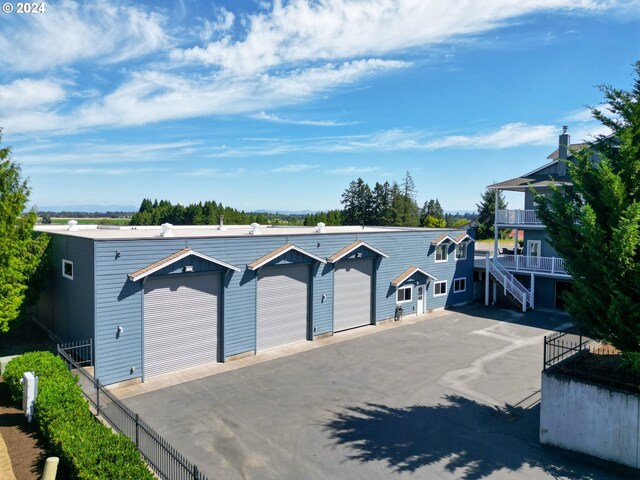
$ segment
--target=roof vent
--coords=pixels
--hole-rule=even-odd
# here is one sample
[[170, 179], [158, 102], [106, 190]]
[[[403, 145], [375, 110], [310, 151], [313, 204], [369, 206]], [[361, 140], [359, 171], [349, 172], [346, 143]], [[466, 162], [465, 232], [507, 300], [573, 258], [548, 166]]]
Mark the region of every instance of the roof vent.
[[66, 223], [68, 223], [68, 230], [71, 231], [78, 231], [78, 225], [77, 227], [78, 222], [75, 220], [70, 220]]
[[172, 237], [173, 235], [172, 229], [173, 225], [169, 223], [165, 223], [161, 225], [162, 229], [161, 237]]
[[325, 233], [325, 223], [319, 222], [318, 224], [317, 222], [316, 233]]
[[221, 230], [226, 230], [226, 229], [223, 222], [224, 216], [222, 215], [220, 215], [219, 222], [218, 230], [223, 231]]
[[260, 229], [259, 231], [260, 225], [260, 224], [254, 222], [250, 224], [251, 229], [249, 233], [253, 235], [259, 235], [260, 233]]

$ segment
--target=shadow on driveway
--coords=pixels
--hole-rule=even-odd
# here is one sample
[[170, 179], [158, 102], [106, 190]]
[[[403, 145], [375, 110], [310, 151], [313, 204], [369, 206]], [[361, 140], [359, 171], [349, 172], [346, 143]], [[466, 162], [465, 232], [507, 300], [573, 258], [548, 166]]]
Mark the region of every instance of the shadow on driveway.
[[441, 462], [443, 469], [465, 480], [482, 479], [499, 470], [515, 471], [524, 467], [539, 469], [556, 478], [563, 477], [579, 479], [630, 478], [629, 469], [574, 453], [569, 460], [567, 452], [539, 445], [537, 438], [539, 407], [527, 408], [508, 406], [500, 408], [485, 405], [457, 395], [446, 395], [444, 403], [432, 406], [393, 407], [371, 403], [360, 406], [346, 407], [325, 425], [331, 439], [352, 451], [349, 459], [360, 463], [382, 461], [395, 473], [412, 473], [425, 466]]

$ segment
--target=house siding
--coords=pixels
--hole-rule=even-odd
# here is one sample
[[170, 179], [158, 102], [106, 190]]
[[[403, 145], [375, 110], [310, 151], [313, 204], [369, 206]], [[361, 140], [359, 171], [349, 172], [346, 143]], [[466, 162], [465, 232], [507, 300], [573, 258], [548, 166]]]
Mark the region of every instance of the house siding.
[[[447, 296], [433, 297], [433, 280], [427, 284], [427, 310], [435, 309], [472, 301], [474, 243], [469, 244], [466, 260], [454, 260], [454, 245], [450, 244], [448, 261], [436, 263], [432, 239], [444, 233], [456, 236], [460, 230], [411, 230], [367, 233], [294, 235], [199, 238], [170, 238], [115, 240], [80, 240], [88, 246], [87, 252], [92, 255], [95, 247], [95, 267], [82, 282], [82, 293], [73, 292], [76, 297], [84, 297], [89, 303], [85, 309], [90, 315], [69, 314], [68, 318], [83, 324], [88, 336], [93, 336], [93, 298], [95, 298], [95, 373], [102, 383], [108, 384], [143, 376], [143, 322], [144, 300], [142, 281], [133, 282], [128, 278], [129, 274], [185, 248], [190, 249], [239, 267], [239, 273], [223, 269], [220, 332], [220, 360], [240, 353], [256, 351], [256, 272], [246, 269], [248, 264], [281, 246], [290, 243], [322, 258], [327, 258], [356, 240], [361, 240], [390, 256], [386, 259], [362, 246], [344, 258], [374, 258], [373, 301], [374, 323], [394, 317], [397, 290], [389, 283], [409, 267], [414, 265], [447, 282]], [[301, 263], [311, 263], [310, 306], [310, 337], [333, 332], [334, 264], [322, 264], [299, 252], [291, 251], [269, 262], [268, 266]], [[184, 266], [192, 266], [195, 272], [218, 271], [221, 267], [195, 257], [188, 257], [151, 275], [180, 275]], [[453, 293], [453, 278], [467, 278], [466, 292]], [[415, 287], [411, 302], [403, 304], [406, 314], [416, 313], [416, 295]], [[61, 244], [78, 239], [61, 235], [53, 235]], [[116, 336], [118, 325], [124, 328], [124, 334]], [[417, 280], [413, 277], [407, 283], [415, 286]], [[425, 280], [418, 276], [421, 284]]]
[[[50, 250], [51, 271], [47, 282], [49, 286], [38, 301], [36, 312], [37, 320], [63, 342], [90, 338], [94, 337], [94, 262], [93, 241], [81, 238], [56, 235], [51, 235]], [[63, 259], [73, 262], [73, 279], [62, 277], [62, 263]]]
[[548, 257], [557, 257], [559, 256], [556, 251], [550, 243], [545, 231], [543, 230], [524, 230], [524, 255], [529, 255], [528, 247], [527, 242], [530, 240], [537, 240], [541, 241], [541, 256]]

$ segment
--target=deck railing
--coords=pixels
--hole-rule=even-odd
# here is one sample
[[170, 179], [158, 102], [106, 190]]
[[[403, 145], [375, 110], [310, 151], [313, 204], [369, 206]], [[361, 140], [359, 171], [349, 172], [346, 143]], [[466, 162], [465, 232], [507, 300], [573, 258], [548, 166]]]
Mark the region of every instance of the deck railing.
[[517, 210], [505, 209], [503, 210], [498, 210], [497, 215], [497, 223], [501, 224], [516, 225], [542, 225], [542, 221], [538, 217], [536, 210]]
[[563, 258], [555, 257], [547, 257], [516, 255], [499, 255], [498, 260], [506, 269], [511, 270], [529, 272], [540, 272], [564, 275], [569, 275], [565, 267]]
[[486, 263], [488, 273], [492, 275], [505, 289], [508, 292], [522, 305], [522, 310], [525, 311], [531, 304], [531, 293], [508, 271], [501, 265], [499, 261], [495, 261], [487, 256]]

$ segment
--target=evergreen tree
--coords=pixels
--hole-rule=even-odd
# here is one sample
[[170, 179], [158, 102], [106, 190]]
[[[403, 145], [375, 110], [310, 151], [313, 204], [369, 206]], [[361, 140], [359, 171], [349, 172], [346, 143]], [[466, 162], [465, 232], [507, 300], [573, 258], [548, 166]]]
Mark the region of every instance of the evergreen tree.
[[341, 203], [344, 205], [343, 214], [343, 218], [346, 225], [370, 225], [372, 202], [372, 193], [369, 185], [364, 182], [362, 178], [359, 178], [355, 181], [351, 181], [348, 187], [342, 195]]
[[372, 202], [371, 223], [374, 225], [389, 225], [391, 222], [391, 187], [387, 180], [383, 185], [376, 181], [372, 194]]
[[[10, 159], [10, 147], [0, 148], [0, 332], [7, 332], [10, 328], [10, 324], [18, 318], [25, 299], [29, 282], [38, 269], [48, 243], [48, 236], [34, 234], [33, 227], [38, 219], [34, 208], [24, 213], [30, 194], [30, 188], [27, 181], [21, 178], [21, 168]], [[0, 128], [0, 141], [2, 137], [2, 132]]]
[[[553, 188], [550, 196], [535, 195], [538, 213], [546, 227], [551, 243], [565, 261], [565, 266], [573, 277], [573, 290], [565, 293], [564, 300], [573, 318], [590, 337], [610, 343], [623, 352], [636, 368], [640, 367], [640, 99], [640, 61], [635, 66], [636, 77], [633, 90], [629, 92], [606, 86], [600, 87], [608, 104], [608, 114], [595, 108], [591, 109], [594, 117], [613, 131], [613, 137], [601, 136], [589, 144], [589, 148], [573, 154], [576, 162], [567, 161], [568, 174], [572, 182], [572, 187], [563, 189]], [[599, 161], [593, 162], [592, 153], [598, 154]]]
[[420, 213], [419, 208], [415, 199], [417, 193], [414, 182], [409, 171], [406, 171], [405, 177], [402, 183], [402, 194], [399, 199], [400, 219], [400, 225], [405, 226], [414, 227], [419, 226], [420, 220]]
[[[477, 239], [493, 238], [494, 234], [495, 210], [496, 190], [488, 189], [481, 195], [481, 202], [476, 205], [478, 209], [478, 214], [477, 221], [478, 225], [477, 232]], [[499, 209], [506, 209], [507, 205], [502, 192], [500, 192], [498, 202], [499, 200]]]

